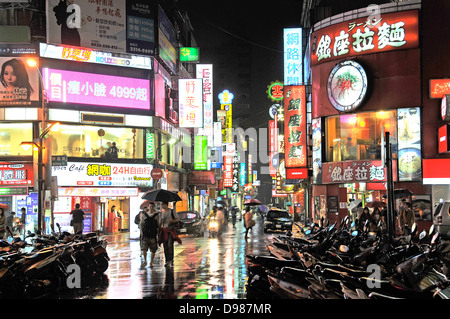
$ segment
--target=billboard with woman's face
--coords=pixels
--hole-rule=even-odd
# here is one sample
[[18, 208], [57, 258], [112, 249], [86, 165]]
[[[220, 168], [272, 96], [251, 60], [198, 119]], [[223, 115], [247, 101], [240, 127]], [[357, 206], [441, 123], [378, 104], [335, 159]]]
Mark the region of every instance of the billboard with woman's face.
[[39, 81], [39, 76], [37, 68], [29, 66], [26, 61], [27, 57], [0, 57], [0, 63], [1, 67], [0, 72], [0, 106], [12, 106], [31, 105], [31, 101], [39, 101], [40, 92]]

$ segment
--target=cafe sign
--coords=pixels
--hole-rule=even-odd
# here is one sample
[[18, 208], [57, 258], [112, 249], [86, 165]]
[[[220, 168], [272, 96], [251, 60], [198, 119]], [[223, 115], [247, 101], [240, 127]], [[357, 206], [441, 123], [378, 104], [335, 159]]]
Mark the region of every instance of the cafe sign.
[[350, 57], [358, 55], [404, 49], [417, 48], [419, 45], [418, 10], [411, 10], [380, 15], [376, 17], [371, 16], [349, 20], [344, 22], [320, 29], [312, 34], [311, 41], [311, 64], [316, 65], [323, 62]]

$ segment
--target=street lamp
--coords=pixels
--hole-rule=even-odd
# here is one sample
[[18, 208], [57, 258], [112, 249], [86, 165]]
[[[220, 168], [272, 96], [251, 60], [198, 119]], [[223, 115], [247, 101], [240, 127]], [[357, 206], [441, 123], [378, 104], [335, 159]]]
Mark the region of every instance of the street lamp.
[[44, 190], [43, 184], [44, 180], [43, 175], [43, 166], [45, 165], [43, 162], [43, 149], [45, 148], [43, 144], [43, 140], [47, 134], [51, 131], [58, 131], [60, 126], [59, 122], [55, 122], [48, 127], [41, 133], [36, 142], [24, 141], [19, 145], [26, 151], [32, 147], [38, 151], [38, 171], [37, 182], [38, 204], [38, 233], [40, 234], [43, 229], [43, 213], [42, 206], [44, 202], [43, 196]]
[[56, 130], [59, 128], [59, 123], [55, 123], [50, 126], [46, 129], [46, 119], [47, 115], [46, 102], [46, 97], [43, 78], [40, 70], [35, 59], [29, 58], [26, 62], [30, 67], [34, 67], [37, 71], [39, 76], [39, 80], [41, 88], [41, 126], [42, 132], [38, 138], [37, 142], [22, 142], [21, 144], [22, 148], [27, 149], [34, 145], [34, 149], [38, 151], [38, 183], [37, 187], [38, 195], [38, 234], [43, 230], [43, 211], [42, 207], [44, 202], [43, 195], [44, 191], [43, 182], [44, 182], [43, 175], [43, 156], [42, 152], [44, 147], [43, 146], [43, 139], [48, 132]]

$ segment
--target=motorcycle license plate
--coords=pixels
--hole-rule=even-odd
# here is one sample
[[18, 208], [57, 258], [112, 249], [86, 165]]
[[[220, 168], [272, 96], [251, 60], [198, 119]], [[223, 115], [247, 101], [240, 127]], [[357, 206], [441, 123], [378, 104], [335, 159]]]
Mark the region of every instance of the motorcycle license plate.
[[282, 228], [282, 225], [276, 225], [276, 228]]
[[182, 233], [185, 233], [187, 231], [186, 228], [182, 228], [178, 230], [180, 231], [178, 232]]

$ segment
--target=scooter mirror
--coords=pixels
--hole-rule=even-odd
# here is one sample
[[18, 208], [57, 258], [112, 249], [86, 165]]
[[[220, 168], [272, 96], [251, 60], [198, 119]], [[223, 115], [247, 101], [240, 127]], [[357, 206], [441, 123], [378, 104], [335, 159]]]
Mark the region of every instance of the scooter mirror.
[[428, 235], [429, 233], [429, 236], [434, 233], [435, 227], [433, 223], [430, 227], [429, 231]]
[[426, 232], [424, 229], [420, 234], [419, 237], [419, 241], [425, 238], [427, 233]]

